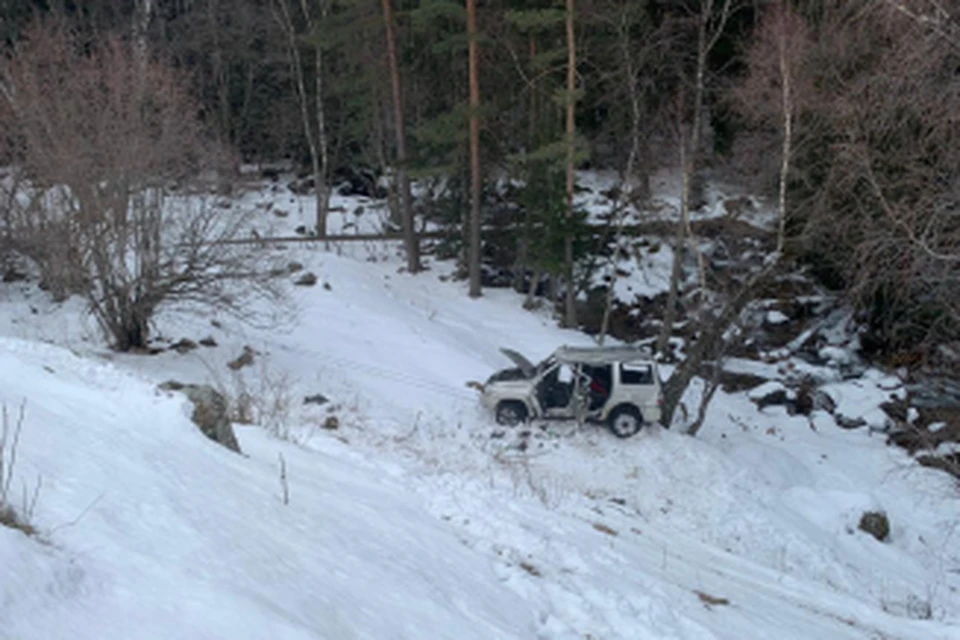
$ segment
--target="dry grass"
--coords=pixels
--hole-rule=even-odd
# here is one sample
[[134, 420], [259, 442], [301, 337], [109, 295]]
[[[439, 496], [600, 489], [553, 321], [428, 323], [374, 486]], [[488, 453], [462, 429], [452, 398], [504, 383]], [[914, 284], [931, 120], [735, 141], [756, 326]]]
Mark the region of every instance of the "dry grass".
[[39, 532], [28, 522], [20, 518], [15, 510], [10, 505], [0, 505], [0, 526], [4, 526], [10, 528], [18, 530], [29, 536], [34, 536]]
[[288, 374], [272, 370], [266, 357], [259, 357], [254, 368], [249, 366], [238, 369], [231, 369], [228, 380], [224, 380], [219, 371], [210, 365], [206, 367], [212, 378], [214, 386], [227, 400], [229, 418], [234, 423], [248, 425], [257, 425], [264, 428], [273, 436], [283, 440], [291, 440], [290, 425], [294, 407], [293, 382]]
[[730, 601], [728, 599], [714, 596], [699, 590], [694, 590], [694, 592], [702, 603], [708, 607], [717, 606], [726, 606], [730, 605]]
[[593, 528], [598, 531], [607, 535], [612, 536], [619, 536], [618, 532], [610, 527], [602, 523], [593, 523]]
[[0, 419], [0, 525], [19, 530], [29, 536], [38, 533], [31, 523], [42, 485], [40, 477], [31, 493], [24, 484], [21, 505], [16, 509], [12, 503], [12, 488], [17, 459], [17, 453], [25, 416], [25, 403], [20, 406], [16, 420], [12, 421], [6, 405], [2, 406], [2, 419]]

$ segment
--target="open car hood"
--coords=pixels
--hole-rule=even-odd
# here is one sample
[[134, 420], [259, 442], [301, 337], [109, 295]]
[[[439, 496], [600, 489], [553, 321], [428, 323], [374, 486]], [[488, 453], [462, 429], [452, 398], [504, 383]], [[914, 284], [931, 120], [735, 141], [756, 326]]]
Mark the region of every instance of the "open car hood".
[[531, 378], [535, 375], [536, 367], [527, 359], [519, 353], [511, 349], [505, 348], [501, 348], [500, 351], [520, 368], [523, 373], [527, 378]]

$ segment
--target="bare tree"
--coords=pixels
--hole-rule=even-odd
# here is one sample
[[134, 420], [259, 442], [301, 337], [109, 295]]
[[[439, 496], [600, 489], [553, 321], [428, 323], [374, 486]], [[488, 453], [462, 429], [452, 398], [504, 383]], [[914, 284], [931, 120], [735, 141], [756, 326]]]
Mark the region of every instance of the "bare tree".
[[944, 340], [952, 340], [960, 328], [960, 270], [960, 231], [956, 212], [960, 204], [960, 142], [955, 119], [960, 90], [955, 74], [960, 28], [958, 18], [943, 9], [948, 5], [931, 0], [828, 3], [825, 16], [817, 23], [815, 135], [797, 161], [808, 178], [801, 183], [806, 248], [834, 268], [869, 324], [869, 340], [882, 350], [935, 347]]
[[731, 294], [726, 302], [715, 315], [703, 309], [699, 324], [703, 328], [697, 341], [688, 349], [684, 361], [677, 367], [664, 386], [663, 424], [670, 426], [675, 411], [686, 389], [708, 360], [713, 360], [712, 369], [696, 419], [688, 429], [689, 435], [696, 435], [703, 424], [708, 405], [717, 387], [722, 355], [726, 349], [726, 337], [744, 309], [752, 302], [758, 290], [774, 276], [780, 267], [786, 240], [786, 223], [788, 218], [787, 191], [790, 174], [795, 117], [802, 106], [803, 91], [798, 92], [798, 87], [809, 88], [808, 61], [810, 42], [804, 21], [783, 1], [768, 9], [762, 18], [747, 56], [748, 77], [734, 93], [738, 105], [757, 121], [777, 123], [781, 140], [778, 192], [778, 220], [774, 253], [767, 257], [762, 266], [743, 281], [730, 283]]
[[[286, 0], [273, 0], [274, 16], [284, 32], [291, 71], [295, 83], [304, 135], [309, 150], [316, 194], [316, 232], [318, 236], [325, 237], [330, 194], [327, 182], [329, 171], [329, 150], [324, 103], [324, 70], [323, 47], [319, 42], [314, 43], [314, 89], [313, 115], [311, 115], [311, 104], [306, 85], [306, 75], [299, 47], [304, 35], [298, 31], [294, 18]], [[317, 19], [309, 0], [299, 0], [299, 6], [306, 34], [316, 38], [320, 23]], [[327, 0], [320, 0], [321, 19], [327, 14]]]
[[614, 249], [611, 261], [611, 274], [606, 293], [598, 340], [598, 345], [603, 346], [608, 331], [615, 295], [615, 290], [619, 272], [617, 264], [621, 249], [623, 230], [630, 207], [637, 205], [638, 196], [647, 190], [638, 185], [637, 166], [640, 161], [644, 145], [642, 125], [644, 112], [639, 82], [638, 62], [631, 46], [632, 42], [630, 12], [636, 10], [627, 3], [619, 6], [615, 26], [617, 35], [622, 75], [630, 107], [630, 147], [621, 178], [621, 184], [613, 206], [615, 221]]
[[87, 46], [75, 41], [60, 22], [36, 23], [1, 66], [10, 90], [2, 113], [4, 125], [17, 132], [15, 158], [23, 177], [8, 220], [14, 247], [37, 263], [51, 288], [84, 295], [96, 320], [118, 350], [145, 348], [153, 316], [161, 306], [188, 301], [241, 311], [249, 293], [274, 294], [268, 273], [257, 270], [255, 258], [240, 246], [229, 243], [238, 233], [242, 220], [198, 197], [177, 194], [174, 185], [185, 186], [209, 170], [223, 166], [222, 159], [212, 152], [182, 79], [170, 69], [150, 59], [140, 58], [131, 42], [115, 36]]
[[753, 125], [773, 129], [780, 140], [780, 162], [777, 195], [779, 218], [776, 252], [783, 253], [786, 234], [788, 185], [795, 144], [795, 122], [799, 113], [806, 109], [815, 92], [809, 68], [809, 55], [811, 48], [809, 29], [787, 0], [778, 0], [763, 10], [746, 56], [747, 74], [744, 80], [732, 93], [736, 107]]
[[[698, 0], [696, 13], [693, 18], [696, 24], [696, 44], [692, 83], [691, 114], [689, 125], [681, 124], [680, 151], [682, 184], [681, 191], [680, 211], [671, 276], [663, 323], [657, 344], [657, 351], [662, 354], [666, 352], [676, 318], [678, 301], [683, 278], [683, 265], [686, 247], [691, 234], [690, 222], [692, 187], [698, 166], [702, 136], [705, 95], [707, 88], [708, 58], [723, 34], [730, 16], [740, 5], [740, 0]], [[683, 87], [681, 93], [681, 114], [685, 109], [684, 99], [687, 89]], [[701, 278], [704, 269], [701, 264]]]

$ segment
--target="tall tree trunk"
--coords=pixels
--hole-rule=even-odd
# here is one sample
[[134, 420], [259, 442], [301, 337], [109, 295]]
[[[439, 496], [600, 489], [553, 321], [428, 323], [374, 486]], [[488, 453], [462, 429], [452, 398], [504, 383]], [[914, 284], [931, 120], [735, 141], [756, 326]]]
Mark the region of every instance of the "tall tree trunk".
[[[793, 110], [794, 106], [792, 92], [790, 60], [788, 60], [786, 27], [781, 22], [781, 30], [778, 45], [779, 68], [781, 79], [782, 117], [783, 129], [779, 183], [778, 203], [780, 219], [778, 227], [777, 246], [777, 255], [781, 256], [784, 248], [787, 213], [786, 194], [791, 155]], [[780, 20], [786, 22], [785, 13], [788, 9], [785, 5], [781, 5], [780, 14]]]
[[615, 288], [618, 276], [617, 264], [626, 216], [634, 196], [634, 176], [635, 166], [640, 150], [641, 108], [636, 73], [630, 49], [630, 32], [626, 15], [622, 15], [620, 31], [622, 62], [631, 105], [631, 146], [624, 172], [620, 194], [614, 203], [614, 207], [619, 207], [614, 244], [614, 252], [611, 264], [612, 272], [605, 298], [605, 302], [598, 340], [599, 346], [603, 346], [608, 332], [615, 294]]
[[526, 309], [533, 309], [537, 291], [542, 275], [541, 269], [535, 267], [530, 281], [528, 287], [526, 298], [523, 306]]
[[720, 352], [723, 337], [728, 328], [735, 322], [743, 310], [754, 298], [758, 289], [775, 272], [776, 263], [770, 263], [760, 272], [750, 278], [724, 307], [716, 318], [706, 325], [697, 340], [663, 386], [663, 403], [660, 423], [669, 428], [676, 410], [684, 393], [692, 380], [699, 372], [705, 360]]
[[471, 206], [468, 268], [469, 274], [469, 297], [479, 297], [481, 293], [480, 265], [481, 239], [481, 204], [482, 184], [479, 135], [480, 131], [480, 97], [479, 84], [476, 0], [467, 0], [466, 5], [468, 40], [469, 78], [469, 101], [470, 111], [469, 134], [471, 176]]
[[[688, 145], [683, 133], [680, 141], [682, 173], [681, 208], [667, 301], [663, 323], [657, 344], [657, 351], [662, 354], [666, 352], [676, 319], [677, 305], [683, 278], [683, 262], [687, 244], [692, 234], [690, 221], [692, 188], [697, 168], [697, 159], [700, 150], [707, 60], [709, 54], [723, 33], [727, 20], [735, 5], [735, 0], [700, 0], [700, 14], [698, 18], [696, 63], [694, 83], [693, 112]], [[705, 268], [702, 256], [698, 251], [701, 281], [705, 280]], [[685, 128], [682, 122], [684, 105], [681, 98], [680, 112], [681, 132]]]
[[[528, 89], [530, 93], [528, 123], [528, 149], [532, 151], [537, 147], [538, 125], [537, 113], [538, 109], [538, 102], [536, 92], [536, 79], [534, 63], [537, 52], [537, 43], [535, 34], [531, 31], [528, 35], [528, 49], [531, 71]], [[531, 230], [531, 212], [529, 207], [525, 207], [521, 224], [521, 231], [517, 243], [517, 257], [514, 276], [514, 289], [518, 292], [522, 292], [524, 279], [529, 261]]]
[[[329, 206], [329, 189], [327, 183], [327, 178], [329, 171], [329, 159], [324, 102], [323, 49], [319, 44], [314, 44], [315, 120], [317, 133], [316, 144], [317, 157], [313, 164], [316, 200], [315, 204], [316, 232], [318, 237], [324, 237], [327, 233], [327, 217]], [[308, 0], [300, 0], [300, 6], [310, 35], [316, 35], [317, 23], [313, 16]], [[320, 0], [320, 6], [321, 18], [326, 18], [327, 12], [327, 5], [326, 0]]]
[[147, 60], [149, 53], [148, 37], [149, 27], [153, 16], [155, 5], [155, 0], [137, 0], [135, 7], [133, 29], [135, 56], [137, 57], [138, 68], [142, 73], [146, 66]]
[[[574, 214], [576, 132], [575, 119], [576, 95], [576, 48], [574, 24], [575, 0], [566, 0], [566, 32], [568, 55], [567, 68], [566, 130], [567, 146], [566, 179], [567, 219], [572, 221]], [[573, 236], [568, 233], [564, 241], [564, 254], [566, 287], [564, 325], [569, 328], [577, 327], [576, 300], [576, 290], [574, 279]]]
[[393, 14], [392, 0], [381, 0], [385, 26], [388, 63], [390, 74], [393, 103], [397, 161], [396, 174], [399, 187], [402, 210], [401, 223], [407, 260], [407, 271], [415, 274], [421, 270], [420, 251], [414, 220], [411, 187], [407, 171], [407, 155], [405, 125], [400, 71], [396, 48], [396, 41]]
[[314, 178], [317, 195], [316, 204], [317, 230], [318, 235], [325, 235], [326, 229], [326, 218], [320, 195], [323, 176], [317, 138], [314, 134], [304, 71], [297, 40], [297, 33], [286, 0], [274, 0], [274, 15], [281, 27], [286, 37], [286, 43], [291, 71], [294, 79], [298, 100], [302, 125], [310, 156], [312, 174]]
[[316, 205], [316, 228], [318, 237], [324, 237], [327, 233], [327, 220], [330, 192], [328, 185], [329, 166], [328, 139], [326, 129], [325, 109], [323, 103], [323, 55], [321, 46], [317, 46], [315, 50], [315, 80], [316, 102], [316, 121], [317, 125], [320, 166], [320, 173], [315, 173]]

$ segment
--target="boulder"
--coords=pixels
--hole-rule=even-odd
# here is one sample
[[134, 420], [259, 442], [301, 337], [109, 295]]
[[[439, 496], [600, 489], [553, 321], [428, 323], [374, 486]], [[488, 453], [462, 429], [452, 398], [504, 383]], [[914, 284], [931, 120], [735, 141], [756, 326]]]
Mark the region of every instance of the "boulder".
[[304, 273], [294, 281], [294, 284], [298, 286], [315, 286], [318, 280], [317, 276], [313, 273], [308, 271]]
[[170, 349], [175, 351], [181, 354], [184, 354], [190, 351], [194, 350], [198, 347], [197, 343], [190, 339], [186, 338], [182, 338], [182, 339], [170, 346]]
[[208, 438], [237, 453], [242, 453], [234, 433], [229, 417], [228, 404], [223, 395], [209, 385], [182, 384], [174, 381], [170, 381], [161, 385], [161, 389], [172, 391], [182, 391], [195, 407], [190, 418]]
[[322, 394], [316, 394], [304, 397], [303, 404], [314, 404], [321, 405], [326, 404], [329, 400]]
[[849, 430], [856, 429], [867, 426], [867, 421], [861, 417], [850, 417], [840, 414], [835, 414], [834, 416], [836, 424], [841, 428]]
[[881, 511], [871, 511], [863, 514], [858, 525], [859, 529], [871, 535], [879, 541], [884, 542], [890, 534], [890, 525], [887, 515]]

